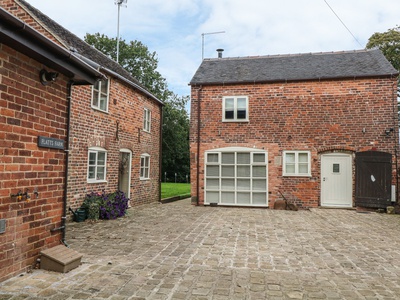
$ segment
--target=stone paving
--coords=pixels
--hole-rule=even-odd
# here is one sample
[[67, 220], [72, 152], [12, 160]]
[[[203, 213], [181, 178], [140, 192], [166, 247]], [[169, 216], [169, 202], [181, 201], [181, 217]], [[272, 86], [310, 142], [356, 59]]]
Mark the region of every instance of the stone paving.
[[84, 254], [81, 266], [65, 274], [37, 269], [30, 273], [15, 277], [0, 284], [0, 299], [61, 299], [217, 299], [400, 299], [400, 215], [393, 215], [373, 213], [360, 213], [353, 210], [314, 209], [308, 211], [277, 211], [266, 209], [211, 207], [194, 207], [187, 199], [167, 204], [157, 203], [129, 209], [128, 216], [117, 220], [79, 223], [68, 223], [67, 241], [72, 249]]

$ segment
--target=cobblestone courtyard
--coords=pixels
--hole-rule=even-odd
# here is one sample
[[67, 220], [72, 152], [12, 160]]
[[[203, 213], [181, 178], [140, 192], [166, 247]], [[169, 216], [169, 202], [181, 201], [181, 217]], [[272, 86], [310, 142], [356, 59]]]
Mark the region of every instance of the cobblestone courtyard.
[[277, 211], [266, 209], [211, 207], [194, 207], [188, 199], [166, 204], [152, 204], [129, 209], [127, 217], [116, 220], [91, 223], [67, 223], [67, 241], [71, 248], [83, 254], [82, 265], [66, 274], [37, 270], [11, 279], [0, 284], [0, 299], [115, 299], [343, 299], [400, 299], [400, 216], [374, 213], [359, 213], [354, 210], [313, 209], [309, 211]]

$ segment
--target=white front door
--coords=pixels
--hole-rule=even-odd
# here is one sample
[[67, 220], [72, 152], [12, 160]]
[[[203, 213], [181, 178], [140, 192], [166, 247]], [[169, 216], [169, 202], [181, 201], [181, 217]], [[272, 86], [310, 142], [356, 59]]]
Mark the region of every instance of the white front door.
[[321, 156], [321, 206], [332, 207], [352, 207], [352, 157], [350, 154], [340, 153], [331, 153], [329, 154], [325, 154]]

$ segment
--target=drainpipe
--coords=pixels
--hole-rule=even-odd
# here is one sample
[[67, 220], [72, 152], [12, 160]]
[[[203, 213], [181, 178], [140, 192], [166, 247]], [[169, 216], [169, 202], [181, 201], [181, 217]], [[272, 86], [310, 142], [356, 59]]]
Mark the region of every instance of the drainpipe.
[[160, 128], [159, 149], [159, 192], [158, 201], [161, 202], [161, 193], [162, 175], [162, 143], [163, 133], [162, 135], [163, 127], [163, 106], [160, 105]]
[[395, 145], [394, 145], [396, 172], [396, 190], [395, 195], [396, 203], [398, 203], [398, 198], [399, 180], [398, 163], [398, 159], [399, 135], [399, 122], [397, 108], [397, 93], [398, 81], [395, 82], [397, 83], [393, 83], [393, 92], [392, 96], [393, 100], [393, 109], [394, 125], [397, 130], [394, 130], [394, 135]]
[[61, 227], [52, 229], [51, 232], [59, 230], [63, 231], [62, 232], [62, 237], [61, 241], [65, 246], [69, 247], [65, 239], [66, 234], [67, 202], [68, 183], [69, 159], [69, 152], [70, 130], [70, 119], [72, 103], [71, 99], [72, 91], [72, 86], [74, 83], [71, 79], [67, 84], [67, 96], [66, 98], [68, 103], [67, 120], [67, 124], [66, 145], [66, 149], [64, 150], [66, 154], [65, 159], [65, 176], [64, 183], [63, 206], [63, 211], [61, 219]]
[[199, 177], [200, 171], [199, 173], [200, 161], [200, 134], [201, 128], [200, 117], [201, 115], [200, 110], [201, 104], [200, 106], [201, 94], [202, 86], [200, 86], [197, 92], [197, 140], [197, 165], [196, 170], [197, 168], [196, 185], [196, 197], [197, 195], [196, 204], [198, 207], [199, 203], [199, 181], [200, 183]]

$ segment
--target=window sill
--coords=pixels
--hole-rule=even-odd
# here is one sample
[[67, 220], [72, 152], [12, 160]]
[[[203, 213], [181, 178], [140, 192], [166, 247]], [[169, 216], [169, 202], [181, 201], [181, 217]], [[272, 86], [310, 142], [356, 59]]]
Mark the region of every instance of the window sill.
[[250, 121], [248, 120], [222, 120], [223, 123], [247, 123]]
[[312, 177], [311, 174], [284, 174], [281, 176], [286, 177]]
[[87, 183], [91, 184], [94, 183], [107, 183], [107, 180], [87, 180]]
[[98, 112], [104, 113], [105, 114], [109, 114], [108, 110], [103, 110], [98, 108], [94, 106], [91, 106], [92, 109]]
[[142, 131], [149, 134], [152, 132], [144, 129]]

